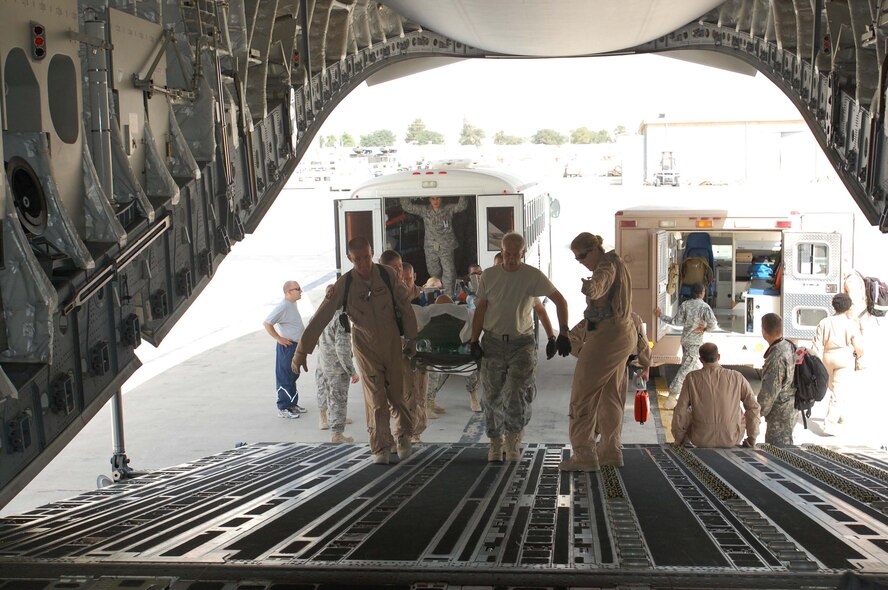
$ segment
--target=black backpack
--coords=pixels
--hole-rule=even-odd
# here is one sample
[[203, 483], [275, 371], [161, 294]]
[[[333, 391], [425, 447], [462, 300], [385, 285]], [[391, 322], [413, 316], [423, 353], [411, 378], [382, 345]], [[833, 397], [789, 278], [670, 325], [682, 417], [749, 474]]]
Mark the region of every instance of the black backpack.
[[867, 311], [872, 315], [878, 317], [884, 317], [888, 312], [888, 283], [883, 282], [874, 277], [863, 277], [866, 295]]
[[811, 415], [811, 410], [815, 403], [824, 399], [828, 386], [829, 374], [821, 359], [815, 356], [806, 348], [798, 348], [794, 346], [796, 362], [793, 379], [795, 389], [794, 408], [802, 412], [803, 424], [807, 429], [807, 420]]

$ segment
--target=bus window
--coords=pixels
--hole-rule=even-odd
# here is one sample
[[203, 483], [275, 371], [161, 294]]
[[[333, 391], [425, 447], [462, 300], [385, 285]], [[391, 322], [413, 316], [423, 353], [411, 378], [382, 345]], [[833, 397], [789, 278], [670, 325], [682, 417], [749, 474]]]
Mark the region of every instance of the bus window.
[[345, 220], [346, 244], [354, 238], [359, 237], [365, 237], [372, 245], [373, 241], [373, 211], [345, 211]]
[[803, 275], [829, 276], [829, 247], [827, 243], [802, 242], [796, 245], [797, 251], [797, 266], [796, 270], [798, 274]]
[[503, 207], [487, 207], [487, 250], [492, 252], [496, 251], [500, 251], [502, 238], [506, 233], [514, 231], [514, 209], [510, 206]]
[[796, 307], [794, 310], [794, 321], [795, 327], [802, 329], [816, 328], [819, 323], [829, 315], [827, 309], [820, 307]]

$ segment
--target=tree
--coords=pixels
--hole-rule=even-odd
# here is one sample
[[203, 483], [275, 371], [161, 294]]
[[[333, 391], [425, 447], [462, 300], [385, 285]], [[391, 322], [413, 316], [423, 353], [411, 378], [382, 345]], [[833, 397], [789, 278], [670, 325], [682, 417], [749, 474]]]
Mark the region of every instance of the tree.
[[444, 143], [444, 135], [438, 132], [428, 130], [424, 130], [416, 136], [415, 143], [419, 145], [428, 145], [426, 144], [440, 145]]
[[614, 139], [607, 130], [602, 129], [594, 133], [593, 143], [613, 143]]
[[596, 131], [592, 131], [585, 127], [581, 127], [572, 131], [570, 141], [573, 144], [589, 144], [612, 143], [614, 140], [608, 131], [603, 129]]
[[472, 145], [480, 147], [486, 133], [481, 129], [472, 125], [466, 121], [464, 122], [459, 141], [460, 145]]
[[526, 139], [519, 137], [505, 134], [503, 131], [498, 131], [494, 136], [493, 140], [495, 145], [516, 145], [524, 143]]
[[613, 132], [614, 136], [618, 136], [627, 134], [627, 132], [626, 128], [622, 125], [618, 125], [614, 130]]
[[418, 138], [426, 129], [426, 124], [420, 119], [418, 118], [408, 125], [405, 140], [406, 143], [419, 143]]
[[531, 139], [531, 143], [535, 144], [552, 145], [562, 145], [568, 141], [568, 138], [564, 135], [552, 129], [541, 129], [536, 132]]
[[570, 141], [571, 144], [588, 144], [595, 143], [594, 138], [594, 133], [586, 127], [582, 127], [575, 129], [571, 132]]
[[367, 147], [381, 147], [394, 145], [396, 141], [396, 135], [391, 131], [386, 129], [384, 130], [378, 130], [366, 135], [361, 135], [360, 140], [360, 145]]
[[331, 147], [329, 148], [337, 147], [338, 143], [338, 138], [334, 135], [329, 135], [326, 139], [326, 147]]
[[348, 133], [343, 133], [340, 138], [340, 145], [344, 147], [355, 147], [355, 141], [353, 137]]

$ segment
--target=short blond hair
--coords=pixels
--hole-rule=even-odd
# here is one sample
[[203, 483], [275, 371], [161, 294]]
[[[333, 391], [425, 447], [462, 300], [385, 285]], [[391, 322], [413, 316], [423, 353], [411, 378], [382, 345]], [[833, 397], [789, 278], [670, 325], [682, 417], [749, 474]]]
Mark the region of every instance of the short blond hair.
[[576, 236], [570, 245], [571, 250], [580, 251], [591, 251], [597, 249], [603, 251], [603, 240], [600, 236], [592, 234], [588, 232], [582, 232]]

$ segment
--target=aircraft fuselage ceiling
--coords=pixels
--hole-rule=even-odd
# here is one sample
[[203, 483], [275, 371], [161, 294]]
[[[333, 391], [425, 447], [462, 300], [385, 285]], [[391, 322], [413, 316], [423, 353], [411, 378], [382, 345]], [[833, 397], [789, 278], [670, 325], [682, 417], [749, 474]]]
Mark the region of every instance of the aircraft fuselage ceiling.
[[[209, 282], [222, 257], [261, 221], [322, 124], [343, 97], [370, 76], [389, 77], [425, 67], [421, 60], [497, 57], [543, 57], [666, 52], [719, 67], [761, 70], [794, 101], [867, 219], [887, 232], [884, 13], [863, 0], [797, 2], [778, 0], [516, 3], [507, 1], [367, 0], [3, 0], [0, 24], [4, 175], [0, 175], [0, 352], [0, 506], [9, 501], [80, 429], [119, 389], [140, 364], [133, 351], [143, 339], [157, 345]], [[113, 458], [117, 476], [126, 476], [128, 468], [122, 441]]]

